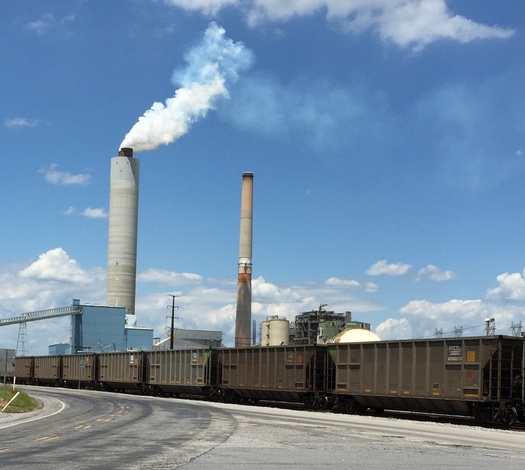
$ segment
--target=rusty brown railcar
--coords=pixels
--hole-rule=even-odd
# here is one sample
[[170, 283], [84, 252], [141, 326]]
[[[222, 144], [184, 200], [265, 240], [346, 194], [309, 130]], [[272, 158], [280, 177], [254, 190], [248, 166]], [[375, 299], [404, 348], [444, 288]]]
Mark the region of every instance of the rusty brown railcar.
[[61, 385], [62, 369], [62, 363], [61, 356], [33, 356], [33, 380], [35, 384], [42, 385]]
[[14, 373], [17, 383], [24, 384], [28, 384], [33, 383], [34, 371], [34, 362], [32, 356], [20, 356], [15, 358], [15, 368]]
[[99, 363], [98, 366], [98, 381], [103, 388], [110, 390], [134, 390], [143, 391], [146, 374], [146, 354], [141, 351], [128, 351], [122, 352], [97, 353]]
[[265, 347], [225, 349], [219, 349], [220, 387], [227, 401], [267, 400], [297, 402], [302, 402], [309, 407], [324, 401], [326, 397], [326, 393], [330, 388], [330, 382], [331, 372], [326, 347], [312, 346], [271, 346]]
[[188, 349], [186, 350], [166, 350], [150, 351], [146, 353], [148, 365], [147, 385], [154, 394], [170, 394], [176, 396], [183, 394], [192, 395], [201, 395], [213, 398], [218, 398], [217, 381], [217, 351], [213, 349]]
[[62, 377], [64, 384], [70, 387], [91, 387], [96, 388], [98, 384], [97, 380], [98, 376], [98, 356], [94, 353], [79, 353], [81, 354], [68, 355], [62, 356]]
[[330, 346], [330, 352], [336, 367], [335, 384], [336, 403], [340, 408], [358, 411], [368, 408], [379, 410], [386, 409], [443, 413], [473, 416], [481, 422], [513, 422], [518, 417], [523, 418], [523, 391], [524, 339], [519, 337], [486, 336], [482, 337], [392, 341], [340, 344]]

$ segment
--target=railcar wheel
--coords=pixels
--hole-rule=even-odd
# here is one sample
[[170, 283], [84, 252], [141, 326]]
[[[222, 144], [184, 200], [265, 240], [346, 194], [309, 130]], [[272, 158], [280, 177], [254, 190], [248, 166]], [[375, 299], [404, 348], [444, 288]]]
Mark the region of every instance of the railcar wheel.
[[492, 417], [489, 409], [479, 406], [475, 403], [472, 407], [472, 414], [475, 420], [478, 424], [485, 424], [491, 421]]
[[311, 396], [309, 395], [302, 395], [301, 399], [306, 409], [312, 409], [313, 407], [313, 400]]
[[345, 412], [354, 413], [361, 413], [365, 412], [367, 408], [356, 401], [354, 397], [348, 396], [339, 396], [336, 400], [334, 407], [337, 410]]
[[352, 397], [350, 400], [350, 404], [349, 409], [350, 412], [360, 414], [358, 413], [363, 413], [366, 411], [367, 407], [363, 405], [362, 405], [356, 400]]
[[503, 420], [504, 424], [508, 426], [511, 426], [515, 424], [517, 420], [517, 416], [518, 417], [516, 408], [512, 407], [505, 409]]
[[224, 393], [224, 401], [227, 403], [239, 403], [239, 398], [237, 394], [232, 390], [225, 390]]
[[213, 401], [214, 402], [220, 399], [221, 398], [221, 394], [219, 389], [213, 388], [209, 388], [204, 391], [204, 394], [209, 401]]

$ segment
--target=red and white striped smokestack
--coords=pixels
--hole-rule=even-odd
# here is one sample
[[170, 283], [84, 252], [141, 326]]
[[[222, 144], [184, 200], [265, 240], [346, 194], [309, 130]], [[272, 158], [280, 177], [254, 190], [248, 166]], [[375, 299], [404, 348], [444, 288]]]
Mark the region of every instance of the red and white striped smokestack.
[[242, 190], [240, 228], [239, 262], [238, 265], [238, 285], [236, 317], [235, 338], [235, 347], [249, 347], [251, 343], [251, 289], [252, 267], [252, 233], [253, 211], [253, 174], [249, 172], [245, 172], [242, 176]]

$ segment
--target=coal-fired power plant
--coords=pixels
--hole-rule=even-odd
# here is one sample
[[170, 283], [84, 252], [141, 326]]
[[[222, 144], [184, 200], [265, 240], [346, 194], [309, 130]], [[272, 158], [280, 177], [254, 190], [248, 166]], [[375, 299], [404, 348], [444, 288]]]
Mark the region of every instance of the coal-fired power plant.
[[129, 148], [122, 148], [116, 157], [111, 158], [109, 220], [108, 250], [107, 291], [107, 306], [125, 307], [127, 314], [135, 314], [136, 272], [138, 212], [139, 178], [140, 162], [133, 157], [133, 150]]
[[252, 233], [253, 211], [253, 174], [249, 172], [245, 172], [242, 176], [242, 189], [241, 206], [240, 229], [239, 259], [238, 266], [238, 284], [235, 335], [235, 347], [249, 347], [251, 343], [251, 337], [250, 333], [251, 323], [251, 299], [252, 257]]

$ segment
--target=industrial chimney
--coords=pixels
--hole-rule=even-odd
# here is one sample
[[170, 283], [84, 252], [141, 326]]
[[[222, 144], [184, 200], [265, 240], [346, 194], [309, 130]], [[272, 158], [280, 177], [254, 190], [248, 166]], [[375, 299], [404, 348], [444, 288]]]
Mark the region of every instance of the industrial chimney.
[[122, 148], [116, 157], [111, 158], [109, 220], [108, 252], [107, 289], [107, 306], [126, 307], [126, 314], [135, 314], [136, 268], [138, 209], [139, 177], [140, 164], [139, 160], [133, 158], [133, 150], [129, 148]]
[[252, 266], [252, 232], [253, 210], [253, 174], [249, 172], [243, 173], [240, 227], [240, 237], [238, 271], [238, 286], [235, 337], [235, 347], [250, 347], [251, 313], [251, 288]]

